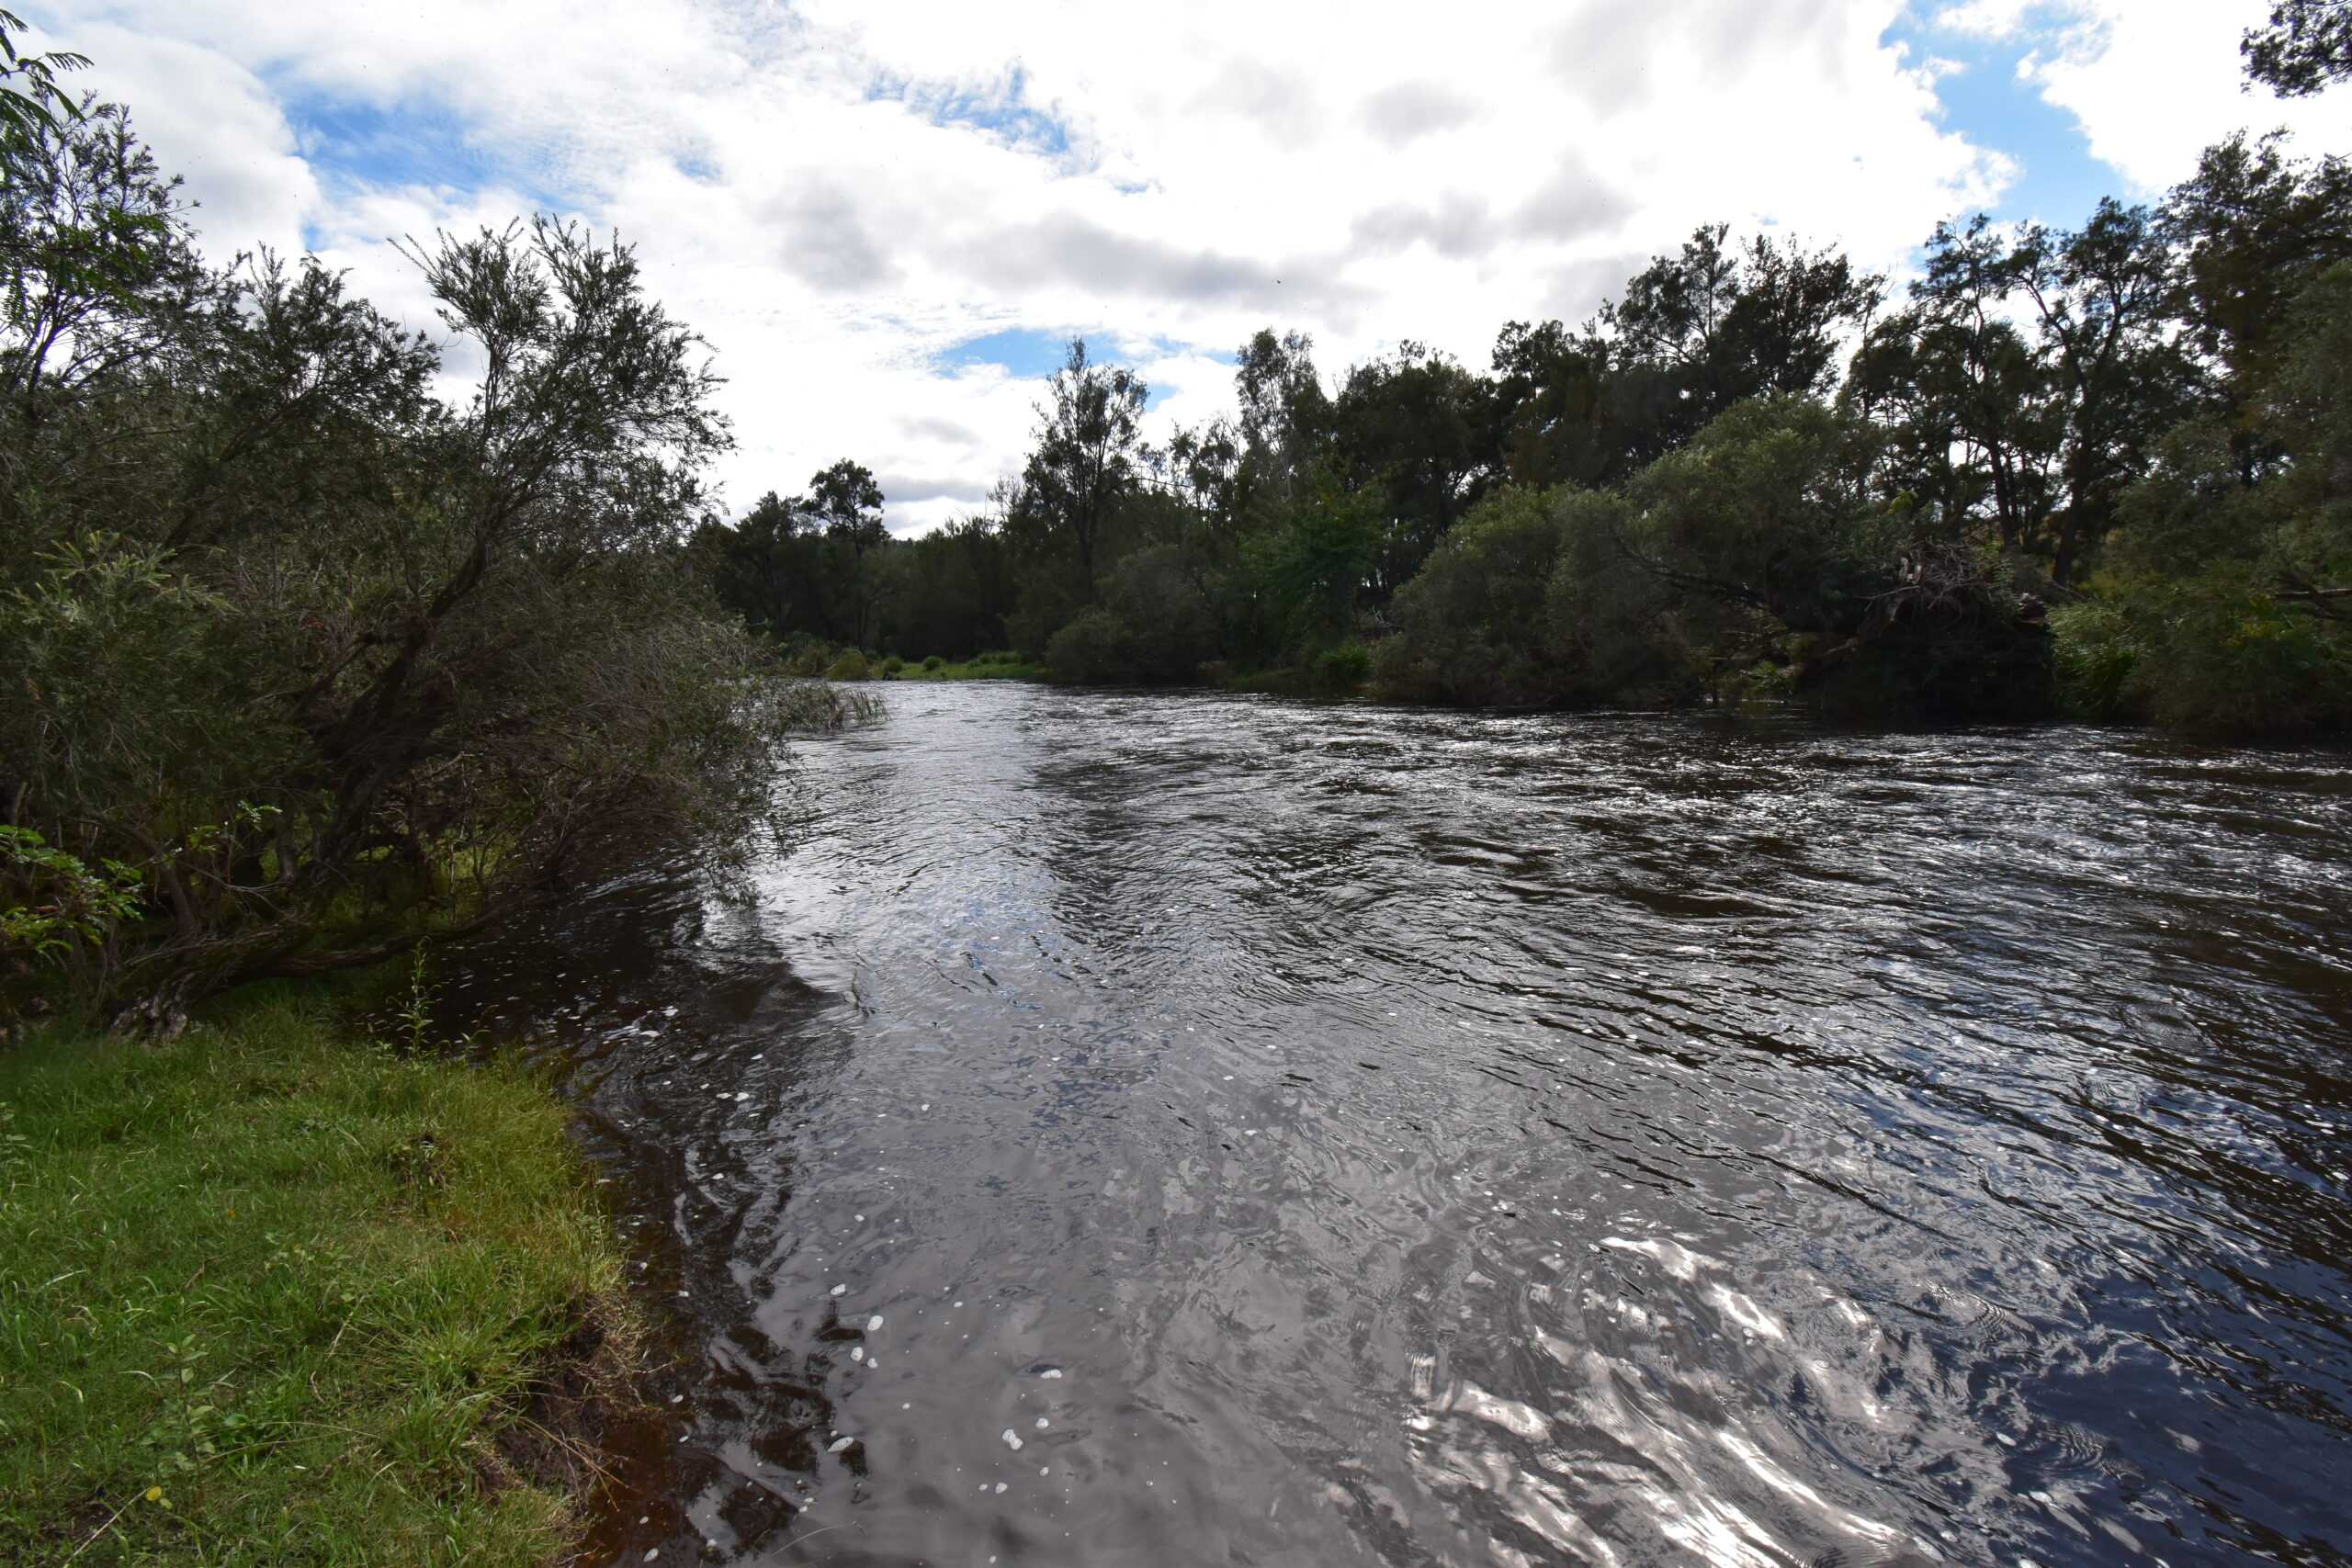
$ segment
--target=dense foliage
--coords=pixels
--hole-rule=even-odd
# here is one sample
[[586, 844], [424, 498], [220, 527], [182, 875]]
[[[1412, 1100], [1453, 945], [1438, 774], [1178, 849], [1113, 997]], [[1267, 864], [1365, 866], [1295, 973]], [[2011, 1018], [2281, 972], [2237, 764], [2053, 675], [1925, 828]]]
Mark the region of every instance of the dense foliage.
[[[117, 106], [65, 103], [47, 73], [12, 75], [32, 107], [0, 124], [0, 892], [12, 986], [67, 973], [85, 998], [168, 1016], [182, 998], [253, 975], [305, 971], [387, 950], [431, 925], [484, 917], [549, 886], [596, 840], [718, 819], [763, 801], [772, 741], [796, 693], [761, 678], [763, 647], [716, 604], [682, 537], [705, 507], [697, 473], [728, 441], [701, 343], [647, 297], [629, 251], [547, 220], [410, 248], [479, 381], [462, 408], [434, 395], [439, 352], [356, 298], [317, 261], [250, 256], [216, 269], [197, 255], [179, 197]], [[875, 501], [851, 488], [827, 500], [851, 514]]]
[[[1252, 682], [1451, 704], [1671, 703], [1775, 694], [1862, 716], [2031, 716], [2060, 711], [2245, 731], [2352, 724], [2352, 166], [2340, 157], [2296, 158], [2280, 137], [2238, 137], [2207, 151], [2193, 176], [2154, 208], [2104, 201], [2074, 231], [1972, 220], [1938, 227], [1900, 296], [1835, 253], [1708, 226], [1639, 273], [1587, 323], [1507, 323], [1483, 374], [1414, 343], [1328, 380], [1306, 335], [1261, 331], [1237, 354], [1237, 416], [1147, 445], [1141, 380], [1072, 346], [1040, 410], [1033, 455], [980, 516], [912, 541], [847, 530], [824, 485], [702, 535], [724, 598], [821, 669], [842, 644], [911, 660], [1007, 646], [1065, 680], [1092, 682]], [[2290, 4], [2246, 48], [2256, 78], [2296, 92], [2341, 75], [2342, 6]]]

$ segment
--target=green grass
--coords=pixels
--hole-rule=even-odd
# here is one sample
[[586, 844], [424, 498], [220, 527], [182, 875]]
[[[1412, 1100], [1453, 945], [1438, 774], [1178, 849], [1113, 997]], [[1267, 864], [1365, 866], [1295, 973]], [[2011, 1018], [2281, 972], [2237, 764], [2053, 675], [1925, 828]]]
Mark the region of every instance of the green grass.
[[558, 1486], [517, 1477], [498, 1461], [497, 1435], [522, 1417], [532, 1382], [592, 1316], [627, 1345], [619, 1252], [565, 1134], [566, 1110], [540, 1086], [515, 1071], [409, 1058], [340, 1036], [315, 989], [247, 998], [165, 1047], [128, 1044], [55, 1029], [0, 1056], [0, 1562], [32, 1564], [545, 1564], [571, 1538], [572, 1505]]
[[945, 663], [936, 669], [926, 669], [921, 662], [910, 661], [888, 678], [900, 681], [962, 681], [999, 679], [1039, 681], [1049, 679], [1045, 666], [1023, 662], [1017, 654], [1008, 651], [981, 654], [967, 661]]

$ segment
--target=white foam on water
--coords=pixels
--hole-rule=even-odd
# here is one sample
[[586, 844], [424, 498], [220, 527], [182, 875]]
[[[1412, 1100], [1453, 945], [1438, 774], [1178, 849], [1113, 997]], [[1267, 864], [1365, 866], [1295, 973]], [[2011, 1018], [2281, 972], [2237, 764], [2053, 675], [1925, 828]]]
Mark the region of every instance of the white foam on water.
[[1767, 1486], [1817, 1511], [1835, 1527], [1865, 1540], [1886, 1544], [1901, 1539], [1897, 1530], [1830, 1504], [1814, 1488], [1792, 1476], [1750, 1440], [1727, 1429], [1714, 1433], [1716, 1441], [1731, 1452]]
[[1532, 1405], [1488, 1393], [1476, 1384], [1464, 1381], [1453, 1386], [1442, 1407], [1493, 1424], [1532, 1441], [1549, 1438], [1550, 1419]]
[[1708, 1297], [1725, 1316], [1747, 1331], [1776, 1339], [1785, 1339], [1785, 1332], [1777, 1321], [1748, 1297], [1720, 1285], [1710, 1288]]
[[1638, 1241], [1618, 1236], [1608, 1236], [1600, 1243], [1601, 1247], [1647, 1256], [1675, 1279], [1687, 1282], [1694, 1281], [1702, 1269], [1723, 1267], [1718, 1260], [1691, 1251], [1672, 1241], [1653, 1238]]

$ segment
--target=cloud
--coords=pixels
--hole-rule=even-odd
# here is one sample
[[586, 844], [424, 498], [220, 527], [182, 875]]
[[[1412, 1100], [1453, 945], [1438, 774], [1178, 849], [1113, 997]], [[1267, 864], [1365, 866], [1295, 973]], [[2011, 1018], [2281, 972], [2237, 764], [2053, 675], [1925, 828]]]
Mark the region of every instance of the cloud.
[[318, 177], [299, 152], [297, 134], [266, 85], [244, 65], [183, 39], [102, 25], [71, 32], [72, 46], [99, 62], [96, 72], [70, 79], [71, 85], [130, 106], [135, 130], [153, 148], [166, 171], [185, 176], [187, 193], [198, 204], [194, 224], [209, 254], [224, 260], [236, 251], [264, 245], [299, 254], [307, 220], [322, 205]]
[[1636, 209], [1634, 200], [1607, 183], [1578, 157], [1565, 156], [1537, 186], [1519, 209], [1513, 223], [1520, 233], [1560, 239], [1572, 239], [1611, 231]]
[[962, 475], [941, 476], [887, 470], [877, 475], [877, 483], [889, 499], [904, 503], [948, 502], [963, 509], [976, 509], [988, 494], [989, 483]]
[[1057, 212], [980, 235], [971, 265], [978, 279], [1011, 291], [1042, 280], [1076, 286], [1102, 299], [1129, 297], [1181, 303], [1229, 301], [1261, 306], [1272, 303], [1280, 275], [1272, 261], [1138, 235], [1108, 226], [1080, 213]]
[[1423, 81], [1396, 83], [1373, 94], [1359, 108], [1359, 121], [1374, 138], [1391, 149], [1400, 148], [1425, 136], [1466, 125], [1476, 118], [1476, 107], [1467, 96], [1439, 84]]
[[1304, 72], [1236, 56], [1226, 61], [1191, 102], [1193, 108], [1229, 112], [1254, 125], [1278, 150], [1292, 150], [1317, 140], [1321, 131], [1317, 95]]
[[[890, 523], [903, 532], [957, 516], [1024, 452], [1041, 382], [948, 352], [980, 336], [1082, 333], [1154, 382], [1153, 433], [1230, 407], [1228, 349], [1262, 324], [1309, 331], [1331, 376], [1410, 336], [1482, 365], [1504, 320], [1588, 314], [1650, 251], [1669, 249], [1701, 220], [1778, 224], [1894, 269], [1939, 218], [1996, 197], [2014, 167], [1995, 144], [1944, 121], [1933, 73], [1887, 38], [1906, 0], [1657, 0], [1636, 19], [1599, 0], [1542, 9], [1471, 0], [1432, 29], [1416, 9], [1209, 0], [1183, 7], [1068, 8], [1042, 0], [981, 6], [735, 0], [421, 0], [363, 9], [252, 0], [76, 0], [34, 10], [57, 41], [90, 51], [199, 200], [208, 250], [310, 241], [386, 309], [424, 324], [431, 302], [387, 240], [549, 209], [582, 217], [637, 245], [652, 289], [714, 344], [740, 446], [718, 474], [738, 507], [846, 455], [892, 477]], [[2049, 89], [2091, 103], [2092, 83], [2065, 75], [2053, 51]]]
[[780, 196], [763, 205], [757, 216], [778, 233], [777, 257], [788, 273], [828, 293], [862, 290], [895, 282], [899, 270], [867, 227], [858, 202], [842, 188], [820, 182]]
[[1416, 243], [1426, 244], [1441, 255], [1457, 259], [1476, 255], [1489, 246], [1497, 228], [1483, 200], [1476, 197], [1453, 193], [1430, 207], [1396, 202], [1358, 216], [1351, 224], [1351, 238], [1356, 251], [1394, 252]]
[[933, 416], [902, 417], [898, 423], [900, 433], [907, 437], [967, 447], [978, 445], [978, 434], [969, 428], [952, 420]]
[[2157, 6], [2136, 0], [1964, 0], [1934, 14], [1935, 28], [1962, 37], [2011, 42], [2026, 50], [2016, 67], [2018, 79], [2077, 120], [2091, 154], [2121, 175], [2132, 197], [2154, 197], [2191, 173], [2199, 152], [2242, 128], [2292, 130], [2305, 151], [2338, 150], [2352, 105], [2352, 88], [2338, 87], [2316, 98], [2286, 103], [2244, 83], [2238, 43], [2245, 30], [2266, 24], [2272, 0], [2198, 0], [2193, 4]]

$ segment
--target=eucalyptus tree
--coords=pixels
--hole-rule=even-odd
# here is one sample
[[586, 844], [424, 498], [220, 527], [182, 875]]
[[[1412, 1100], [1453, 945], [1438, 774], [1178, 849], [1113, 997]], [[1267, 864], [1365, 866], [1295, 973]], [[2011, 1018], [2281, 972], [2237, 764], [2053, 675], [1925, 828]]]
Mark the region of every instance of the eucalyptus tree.
[[1066, 543], [1074, 555], [1085, 600], [1094, 598], [1099, 554], [1106, 530], [1120, 505], [1138, 488], [1145, 476], [1147, 449], [1140, 431], [1148, 395], [1148, 383], [1131, 368], [1090, 362], [1083, 338], [1071, 339], [1063, 367], [1052, 377], [1047, 401], [1039, 406], [1035, 446], [1023, 468], [1023, 488], [1026, 503], [1057, 540]]
[[870, 558], [889, 541], [882, 513], [886, 498], [870, 470], [854, 461], [842, 458], [814, 475], [796, 508], [826, 539], [842, 616], [839, 629], [854, 648], [868, 648], [879, 608], [889, 591], [889, 579], [874, 566]]
[[1269, 327], [1255, 333], [1236, 353], [1235, 388], [1238, 406], [1238, 482], [1243, 504], [1261, 509], [1286, 505], [1312, 482], [1310, 476], [1327, 460], [1335, 428], [1335, 411], [1314, 363], [1312, 336], [1294, 330], [1278, 335]]
[[695, 544], [719, 600], [758, 632], [778, 641], [800, 634], [825, 636], [826, 586], [821, 580], [822, 535], [813, 526], [805, 526], [803, 511], [771, 489], [732, 525], [713, 521], [697, 530]]
[[2046, 423], [2055, 447], [2052, 503], [2034, 543], [2045, 554], [2052, 581], [2069, 585], [2115, 523], [2118, 497], [2143, 471], [2157, 439], [2199, 404], [2199, 368], [2178, 338], [2176, 269], [2150, 210], [2103, 199], [2081, 229], [2060, 232], [2031, 225], [2020, 238], [2014, 258], [2014, 276], [2033, 311], [2047, 403]]
[[1758, 234], [1743, 245], [1730, 243], [1728, 224], [1701, 224], [1675, 254], [1658, 255], [1579, 330], [1557, 322], [1510, 322], [1496, 341], [1492, 447], [1495, 462], [1520, 482], [1613, 484], [1688, 439], [1740, 400], [1774, 394], [1821, 395], [1832, 389], [1840, 344], [1876, 310], [1883, 282], [1838, 254]]
[[[1345, 491], [1363, 496], [1385, 521], [1366, 586], [1384, 599], [1416, 572], [1437, 543], [1476, 501], [1493, 470], [1488, 384], [1449, 356], [1408, 339], [1395, 352], [1352, 367], [1332, 406], [1331, 468]], [[1334, 509], [1319, 496], [1312, 507], [1317, 516], [1330, 516]]]
[[1928, 242], [1922, 274], [1910, 284], [1907, 307], [1873, 323], [1861, 344], [1845, 394], [1855, 408], [1887, 430], [1885, 483], [1958, 525], [1982, 525], [2005, 551], [2022, 552], [2031, 544], [2049, 508], [2057, 439], [2045, 367], [2016, 308], [2021, 263], [2010, 237], [1981, 213], [1963, 226], [1939, 223]]
[[1773, 394], [1820, 395], [1833, 385], [1841, 334], [1867, 317], [1877, 302], [1883, 280], [1857, 269], [1840, 254], [1755, 235], [1745, 246], [1727, 245], [1727, 224], [1701, 225], [1675, 256], [1660, 255], [1627, 283], [1622, 298], [1603, 305], [1599, 328], [1612, 340], [1619, 373], [1659, 378], [1667, 395], [1657, 400], [1656, 424], [1638, 455], [1645, 458], [1677, 446], [1737, 401]]

